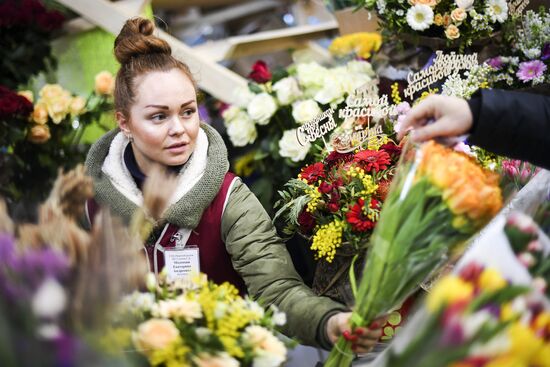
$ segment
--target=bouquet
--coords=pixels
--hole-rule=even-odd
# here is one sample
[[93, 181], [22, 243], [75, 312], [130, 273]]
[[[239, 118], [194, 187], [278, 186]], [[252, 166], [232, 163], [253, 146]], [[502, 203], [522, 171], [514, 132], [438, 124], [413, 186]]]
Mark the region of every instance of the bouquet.
[[169, 282], [161, 275], [158, 283], [151, 273], [147, 292], [136, 292], [124, 298], [120, 305], [114, 326], [106, 335], [102, 343], [114, 347], [122, 348], [135, 359], [144, 358], [151, 365], [197, 366], [279, 366], [285, 361], [287, 352], [285, 345], [276, 337], [275, 327], [286, 323], [286, 317], [273, 306], [266, 311], [257, 303], [247, 298], [241, 298], [236, 288], [228, 283], [218, 285], [207, 281], [205, 274], [196, 275], [192, 280]]
[[414, 319], [416, 323], [412, 337], [402, 349], [394, 348], [389, 350], [382, 363], [375, 362], [375, 366], [409, 367], [420, 366], [424, 367], [447, 366], [451, 367], [470, 366], [547, 366], [550, 359], [550, 308], [546, 301], [529, 294], [530, 287], [510, 284], [495, 268], [483, 267], [472, 261], [462, 269], [459, 274], [446, 276], [436, 284], [426, 298], [422, 316]]
[[[432, 140], [415, 148], [411, 145], [402, 154], [401, 166], [395, 178], [382, 210], [379, 221], [371, 238], [371, 243], [356, 296], [356, 303], [352, 319], [352, 327], [367, 325], [380, 315], [389, 311], [401, 303], [431, 274], [443, 264], [459, 254], [464, 248], [465, 242], [491, 220], [501, 208], [503, 200], [496, 175], [481, 168], [468, 156], [440, 145]], [[349, 344], [341, 337], [326, 362], [326, 366], [349, 366], [353, 356]]]
[[285, 70], [271, 71], [263, 61], [258, 61], [254, 66], [250, 76], [251, 81], [247, 89], [237, 91], [234, 104], [223, 111], [222, 115], [231, 145], [237, 149], [233, 166], [236, 173], [242, 177], [261, 176], [251, 186], [252, 191], [257, 195], [268, 211], [272, 210], [273, 187], [279, 188], [298, 173], [299, 167], [306, 163], [312, 162], [314, 155], [323, 148], [311, 142], [299, 142], [297, 138], [297, 129], [303, 124], [314, 119], [330, 106], [336, 107], [344, 103], [346, 97], [374, 78], [374, 73], [371, 64], [365, 61], [353, 60], [344, 65], [328, 68], [315, 62], [294, 64]]
[[426, 0], [356, 0], [357, 6], [363, 6], [370, 10], [375, 10], [381, 20], [381, 27], [390, 37], [401, 34], [410, 35], [416, 38], [420, 36], [436, 37], [446, 39], [448, 47], [452, 45], [463, 47], [471, 46], [475, 41], [489, 37], [503, 27], [509, 19], [508, 5], [506, 0], [485, 0], [481, 1], [465, 0], [446, 1]]
[[[5, 168], [0, 175], [1, 193], [9, 199], [20, 200], [24, 195], [30, 200], [42, 200], [56, 176], [59, 167], [68, 169], [83, 161], [90, 145], [79, 142], [85, 130], [93, 122], [98, 121], [104, 112], [112, 110], [113, 104], [111, 96], [114, 85], [114, 79], [107, 71], [96, 75], [96, 89], [86, 98], [76, 96], [58, 84], [46, 84], [35, 97], [31, 91], [21, 91], [16, 93], [0, 86], [0, 160]], [[41, 186], [37, 192], [35, 184], [38, 180], [47, 187], [45, 191]]]
[[516, 255], [518, 260], [529, 272], [533, 279], [533, 286], [550, 297], [550, 290], [547, 285], [550, 281], [550, 242], [547, 236], [542, 233], [534, 221], [528, 216], [520, 212], [513, 212], [507, 219], [504, 231], [512, 249]]

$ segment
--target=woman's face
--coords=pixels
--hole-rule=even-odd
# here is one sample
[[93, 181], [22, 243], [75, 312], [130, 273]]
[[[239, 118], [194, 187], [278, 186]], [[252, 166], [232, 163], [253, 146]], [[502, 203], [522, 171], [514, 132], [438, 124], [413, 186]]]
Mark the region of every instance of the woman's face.
[[165, 166], [175, 166], [185, 164], [194, 150], [199, 130], [200, 122], [196, 97], [196, 92], [190, 79], [180, 70], [174, 68], [165, 72], [159, 71], [151, 72], [135, 78], [136, 91], [135, 102], [130, 108], [128, 120], [121, 113], [117, 113], [117, 120], [122, 131], [133, 138], [133, 149], [136, 160], [143, 173], [147, 175], [152, 165], [156, 163]]

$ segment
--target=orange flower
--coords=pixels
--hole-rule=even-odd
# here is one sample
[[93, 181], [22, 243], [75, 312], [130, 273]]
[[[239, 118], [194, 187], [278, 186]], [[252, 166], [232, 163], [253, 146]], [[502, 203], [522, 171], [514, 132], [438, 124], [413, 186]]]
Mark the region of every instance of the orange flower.
[[452, 212], [457, 215], [462, 215], [468, 218], [477, 226], [482, 226], [497, 214], [502, 206], [502, 198], [501, 191], [498, 185], [498, 178], [494, 173], [483, 170], [473, 159], [464, 154], [430, 141], [422, 147], [424, 157], [419, 168], [419, 174], [427, 176], [432, 183], [443, 191], [443, 197]]

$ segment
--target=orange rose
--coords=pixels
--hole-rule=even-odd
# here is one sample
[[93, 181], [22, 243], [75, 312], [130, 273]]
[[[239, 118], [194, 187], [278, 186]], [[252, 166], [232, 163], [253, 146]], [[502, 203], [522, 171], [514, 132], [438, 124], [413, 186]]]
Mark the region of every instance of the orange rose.
[[466, 11], [464, 9], [460, 8], [455, 8], [451, 13], [451, 19], [456, 22], [461, 22], [466, 19], [467, 15]]
[[51, 135], [50, 136], [50, 131], [47, 125], [34, 125], [29, 131], [27, 138], [30, 142], [37, 144], [41, 144], [44, 143], [50, 139]]
[[151, 319], [140, 324], [136, 333], [134, 334], [133, 339], [134, 344], [138, 349], [146, 354], [154, 350], [162, 350], [178, 340], [179, 336], [179, 331], [173, 322], [167, 319]]
[[95, 76], [95, 93], [102, 95], [109, 95], [113, 94], [115, 81], [112, 74], [107, 71], [102, 71]]
[[48, 113], [45, 105], [41, 103], [39, 103], [34, 106], [34, 109], [32, 115], [32, 119], [35, 123], [43, 125], [47, 123], [48, 119]]
[[433, 8], [434, 7], [437, 5], [438, 1], [436, 0], [409, 0], [409, 4], [414, 6], [415, 5], [427, 5]]
[[450, 25], [451, 23], [451, 18], [449, 14], [444, 14], [443, 17], [443, 25], [446, 27]]
[[460, 37], [460, 32], [458, 28], [458, 27], [453, 24], [452, 24], [448, 26], [445, 31], [445, 34], [448, 39], [456, 39]]

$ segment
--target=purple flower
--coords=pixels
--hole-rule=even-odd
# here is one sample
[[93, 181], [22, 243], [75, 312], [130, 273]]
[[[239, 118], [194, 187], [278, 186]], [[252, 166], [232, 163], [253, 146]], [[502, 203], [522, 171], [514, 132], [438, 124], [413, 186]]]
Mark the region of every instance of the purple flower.
[[442, 334], [440, 341], [440, 346], [456, 346], [462, 344], [464, 341], [465, 337], [463, 328], [458, 319], [456, 319], [443, 327]]
[[542, 50], [542, 53], [541, 60], [546, 60], [550, 58], [550, 43], [546, 43], [548, 44], [545, 44]]
[[487, 60], [486, 63], [494, 69], [496, 70], [500, 70], [503, 66], [503, 62], [500, 56], [498, 56]]
[[546, 70], [546, 65], [542, 61], [538, 60], [532, 60], [534, 61], [524, 62], [520, 63], [518, 72], [516, 74], [518, 78], [524, 82], [527, 82], [537, 78], [541, 77]]

